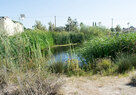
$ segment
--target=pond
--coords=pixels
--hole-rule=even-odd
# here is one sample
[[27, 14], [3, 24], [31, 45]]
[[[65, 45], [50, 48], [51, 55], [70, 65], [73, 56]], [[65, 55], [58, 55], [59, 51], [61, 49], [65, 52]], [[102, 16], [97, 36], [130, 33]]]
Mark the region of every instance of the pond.
[[50, 63], [59, 62], [65, 62], [69, 60], [74, 59], [78, 60], [80, 64], [82, 63], [81, 59], [83, 58], [79, 57], [75, 50], [75, 47], [77, 46], [66, 46], [64, 47], [57, 47], [52, 49], [52, 51], [53, 55], [49, 58], [48, 62]]

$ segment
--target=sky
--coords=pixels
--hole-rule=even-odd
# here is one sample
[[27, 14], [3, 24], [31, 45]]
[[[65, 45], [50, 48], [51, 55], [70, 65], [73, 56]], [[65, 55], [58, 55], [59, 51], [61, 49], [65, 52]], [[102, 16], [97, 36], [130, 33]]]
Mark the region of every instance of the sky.
[[0, 16], [7, 16], [12, 19], [18, 21], [19, 21], [20, 14], [25, 14], [26, 17], [22, 22], [26, 28], [32, 28], [32, 27], [35, 23], [36, 20], [43, 22], [41, 23], [47, 26], [50, 21], [53, 23], [54, 23], [54, 16], [56, 16], [56, 22], [57, 26], [63, 26], [67, 23], [67, 19], [69, 16], [73, 19], [75, 19], [76, 18], [79, 23], [82, 22], [87, 25], [92, 25], [93, 22], [101, 22], [104, 27], [110, 28], [111, 26], [112, 20], [111, 20], [113, 17], [113, 22], [114, 28], [116, 25], [120, 25], [122, 27], [128, 27], [127, 23], [129, 22], [132, 26], [136, 27], [136, 11], [135, 13], [136, 5], [136, 0], [0, 0], [1, 5], [0, 6]]

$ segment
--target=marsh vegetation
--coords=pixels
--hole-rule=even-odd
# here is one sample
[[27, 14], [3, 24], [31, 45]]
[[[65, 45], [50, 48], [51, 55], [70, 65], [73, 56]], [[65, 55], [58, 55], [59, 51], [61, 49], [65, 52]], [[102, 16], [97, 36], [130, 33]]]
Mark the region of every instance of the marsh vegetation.
[[[54, 84], [50, 84], [53, 80], [48, 78], [54, 75], [58, 78], [59, 75], [74, 76], [82, 76], [101, 75], [103, 76], [124, 74], [136, 69], [136, 32], [129, 32], [125, 33], [121, 32], [113, 32], [109, 29], [103, 27], [97, 26], [86, 26], [82, 24], [78, 29], [73, 22], [71, 29], [67, 30], [68, 25], [66, 25], [66, 29], [57, 28], [53, 29], [51, 28], [54, 26], [50, 26], [50, 31], [48, 31], [42, 27], [42, 29], [35, 25], [35, 29], [25, 29], [25, 32], [16, 34], [12, 36], [8, 36], [5, 32], [1, 31], [0, 34], [0, 69], [1, 73], [0, 74], [2, 77], [1, 81], [5, 84], [14, 84], [19, 85], [19, 91], [22, 91], [16, 93], [25, 93], [36, 94], [34, 93], [41, 94], [49, 94], [53, 95], [52, 93], [57, 94], [56, 89], [60, 87], [58, 84], [59, 82]], [[33, 76], [33, 80], [29, 80], [32, 78]], [[49, 87], [52, 85], [54, 87]], [[43, 90], [46, 88], [46, 91]], [[39, 90], [40, 88], [40, 92], [38, 92]], [[39, 79], [35, 78], [38, 77]]]

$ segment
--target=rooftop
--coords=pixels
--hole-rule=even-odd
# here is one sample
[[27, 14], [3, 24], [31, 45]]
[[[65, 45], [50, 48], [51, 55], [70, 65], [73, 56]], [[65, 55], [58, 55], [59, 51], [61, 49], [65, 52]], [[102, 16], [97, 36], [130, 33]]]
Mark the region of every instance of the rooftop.
[[0, 16], [0, 18], [8, 18], [8, 16]]

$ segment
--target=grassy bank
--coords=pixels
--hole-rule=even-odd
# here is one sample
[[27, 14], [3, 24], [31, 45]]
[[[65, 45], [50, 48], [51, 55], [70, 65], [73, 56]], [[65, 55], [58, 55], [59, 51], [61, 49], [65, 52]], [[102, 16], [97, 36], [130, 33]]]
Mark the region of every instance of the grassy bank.
[[98, 38], [98, 37], [91, 40], [84, 44], [83, 48], [79, 48], [81, 49], [79, 50], [81, 55], [85, 58], [87, 62], [90, 62], [94, 60], [92, 59], [101, 58], [108, 57], [115, 58], [118, 52], [119, 53], [123, 52], [128, 53], [134, 53], [136, 52], [135, 49], [136, 37], [136, 33], [130, 33], [126, 34], [122, 34], [113, 36], [105, 37]]

